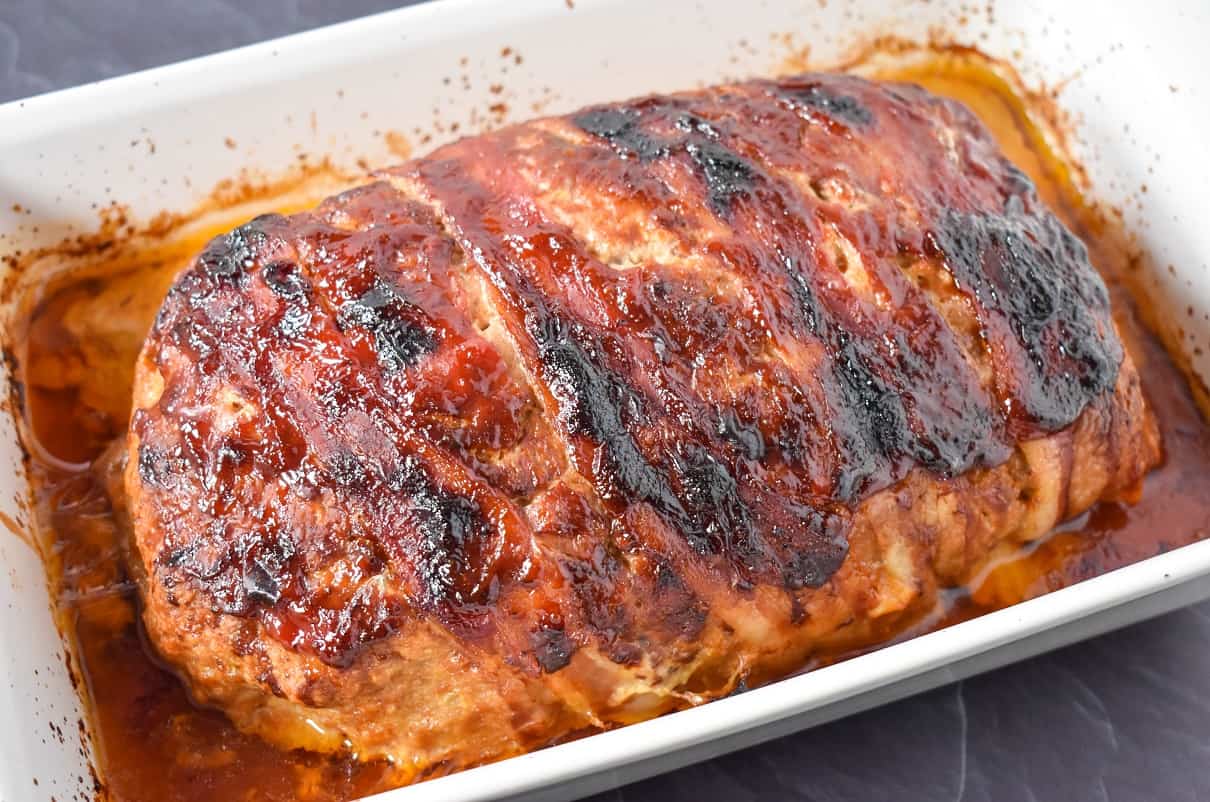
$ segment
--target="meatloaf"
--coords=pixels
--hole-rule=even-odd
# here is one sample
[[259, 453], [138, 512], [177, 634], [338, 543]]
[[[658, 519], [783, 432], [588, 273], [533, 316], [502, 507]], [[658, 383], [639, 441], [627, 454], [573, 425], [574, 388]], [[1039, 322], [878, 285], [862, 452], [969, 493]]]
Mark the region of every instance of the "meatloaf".
[[604, 105], [461, 139], [294, 216], [263, 215], [212, 241], [171, 287], [139, 357], [124, 479], [148, 638], [201, 702], [222, 708], [238, 726], [282, 745], [394, 761], [401, 782], [457, 769], [720, 697], [898, 634], [935, 608], [940, 589], [965, 584], [989, 561], [1106, 499], [1132, 500], [1160, 454], [1159, 434], [1111, 314], [1108, 292], [1080, 241], [1057, 220], [969, 110], [914, 86], [810, 73]]

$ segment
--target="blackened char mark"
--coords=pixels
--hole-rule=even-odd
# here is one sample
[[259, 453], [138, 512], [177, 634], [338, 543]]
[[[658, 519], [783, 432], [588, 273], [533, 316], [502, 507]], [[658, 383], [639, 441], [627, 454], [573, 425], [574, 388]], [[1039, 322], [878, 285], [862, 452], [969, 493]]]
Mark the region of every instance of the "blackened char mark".
[[717, 214], [724, 217], [730, 210], [732, 200], [753, 190], [758, 172], [749, 161], [721, 143], [721, 135], [716, 125], [692, 113], [682, 113], [676, 119], [675, 128], [688, 134], [682, 145], [703, 176], [707, 189], [709, 206]]
[[553, 673], [560, 670], [568, 665], [575, 650], [575, 645], [561, 628], [542, 627], [531, 633], [531, 642], [536, 660], [543, 672], [548, 673]]
[[[678, 153], [686, 153], [704, 181], [709, 207], [718, 216], [727, 216], [734, 199], [751, 191], [756, 173], [748, 160], [718, 143], [719, 134], [709, 122], [682, 111], [682, 104], [673, 100], [652, 98], [629, 106], [608, 107], [587, 111], [574, 116], [571, 120], [583, 130], [608, 142], [619, 156], [648, 162]], [[678, 136], [654, 134], [644, 129], [644, 123], [650, 125], [659, 124], [684, 134]]]
[[732, 201], [737, 197], [749, 193], [753, 187], [755, 173], [749, 162], [718, 143], [709, 141], [700, 142], [688, 141], [684, 147], [703, 175], [707, 190], [709, 207], [718, 215], [724, 215], [730, 210]]
[[275, 332], [288, 339], [293, 339], [303, 334], [312, 322], [312, 313], [311, 304], [313, 288], [294, 262], [283, 260], [278, 260], [269, 263], [262, 268], [260, 275], [265, 284], [284, 304], [275, 324]]
[[822, 587], [840, 568], [848, 553], [848, 539], [842, 538], [833, 542], [831, 548], [818, 548], [799, 551], [792, 554], [784, 561], [782, 577], [783, 584], [787, 589], [794, 590]]
[[276, 295], [284, 300], [297, 302], [308, 298], [312, 292], [312, 288], [309, 282], [300, 272], [297, 265], [291, 261], [277, 260], [266, 265], [262, 270], [262, 278], [271, 291]]
[[668, 142], [642, 131], [640, 113], [631, 107], [605, 107], [585, 111], [573, 116], [572, 121], [583, 130], [608, 142], [620, 156], [648, 161], [666, 156], [672, 151]]
[[[259, 261], [267, 256], [280, 242], [271, 232], [283, 226], [285, 217], [270, 214], [260, 216], [229, 232], [210, 240], [191, 266], [173, 284], [153, 323], [152, 332], [156, 334], [168, 333], [171, 328], [177, 328], [169, 336], [181, 345], [202, 356], [213, 350], [213, 343], [207, 342], [207, 335], [185, 318], [190, 312], [197, 310], [221, 293], [233, 293], [232, 298], [246, 287], [249, 275]], [[239, 314], [241, 305], [233, 302], [225, 305], [225, 315], [231, 317]]]
[[837, 93], [826, 87], [821, 83], [809, 80], [791, 80], [778, 84], [777, 94], [797, 108], [813, 112], [823, 113], [833, 120], [852, 126], [860, 127], [870, 125], [874, 119], [873, 113], [854, 96]]
[[232, 534], [227, 532], [221, 522], [215, 521], [207, 531], [198, 534], [179, 547], [169, 545], [161, 552], [158, 562], [160, 567], [172, 570], [161, 573], [161, 580], [170, 587], [175, 585], [175, 575], [184, 574], [206, 590], [214, 610], [233, 615], [249, 615], [255, 608], [275, 605], [294, 581], [297, 546], [289, 533], [274, 529], [260, 529]]
[[745, 459], [754, 460], [760, 460], [765, 457], [767, 450], [764, 436], [757, 425], [743, 422], [733, 409], [722, 409], [718, 414], [716, 425], [716, 433], [726, 441], [732, 444]]
[[[805, 108], [853, 126], [871, 125], [875, 116], [861, 101], [862, 85], [849, 78], [804, 76], [765, 86], [765, 91], [747, 95], [746, 114], [765, 122], [760, 126], [716, 125], [723, 145], [759, 156], [751, 165], [755, 190], [745, 213], [733, 220], [740, 243], [762, 243], [766, 254], [763, 265], [776, 281], [778, 272], [793, 301], [792, 313], [804, 338], [820, 342], [826, 352], [828, 376], [822, 383], [831, 406], [831, 429], [838, 459], [835, 487], [839, 498], [850, 504], [902, 477], [915, 464], [945, 477], [1004, 455], [988, 400], [964, 391], [978, 380], [958, 351], [947, 328], [930, 309], [924, 321], [902, 310], [853, 314], [853, 294], [821, 263], [812, 222], [822, 220], [817, 200], [764, 163], [764, 159], [794, 161], [801, 147], [799, 137], [834, 138], [845, 134], [830, 127], [785, 137], [785, 130], [800, 130], [793, 117]], [[887, 269], [885, 256], [876, 255], [869, 266], [873, 276], [895, 291], [894, 281], [903, 281], [897, 269]], [[931, 309], [914, 286], [899, 287], [909, 300], [908, 308]]]
[[421, 457], [411, 454], [384, 462], [341, 449], [326, 455], [323, 460], [323, 474], [336, 487], [369, 503], [383, 508], [385, 517], [393, 528], [392, 544], [401, 549], [402, 561], [412, 566], [419, 584], [417, 602], [424, 609], [445, 613], [457, 611], [461, 606], [483, 602], [489, 590], [484, 580], [491, 570], [493, 544], [500, 535], [498, 524], [489, 519], [476, 500], [442, 486], [435, 481]]
[[1025, 214], [1020, 198], [1009, 199], [1005, 215], [974, 214], [948, 210], [942, 214], [930, 239], [933, 255], [942, 257], [958, 285], [972, 296], [984, 327], [1002, 325], [1001, 332], [1014, 339], [1024, 355], [1019, 365], [1022, 375], [1003, 377], [1019, 404], [1012, 414], [1029, 426], [1052, 432], [1073, 423], [1087, 404], [1114, 386], [1124, 353], [1111, 323], [1107, 287], [1088, 261], [1086, 249], [1052, 214]]
[[139, 444], [137, 459], [137, 468], [140, 479], [145, 485], [160, 489], [167, 489], [173, 487], [176, 482], [176, 476], [180, 468], [174, 465], [169, 455], [162, 450], [154, 447], [144, 441]]
[[[963, 409], [953, 409], [942, 419], [912, 421], [907, 404], [919, 405], [923, 395], [932, 392], [932, 388], [918, 384], [927, 373], [922, 356], [912, 352], [901, 338], [896, 344], [899, 356], [896, 363], [890, 365], [869, 340], [857, 338], [836, 325], [831, 330], [832, 358], [847, 413], [853, 416], [867, 446], [872, 444], [887, 465], [893, 465], [896, 478], [902, 473], [901, 463], [921, 465], [939, 476], [950, 477], [962, 473], [977, 464], [993, 464], [1005, 456], [991, 426], [990, 411], [973, 402]], [[841, 498], [853, 502], [861, 496], [865, 480], [876, 474], [881, 467], [870, 472], [857, 470], [841, 478], [838, 492]], [[935, 365], [936, 373], [952, 373], [950, 365]], [[849, 448], [857, 456], [853, 464], [862, 463], [859, 449]]]
[[590, 357], [591, 351], [578, 341], [584, 335], [554, 315], [530, 332], [536, 341], [545, 381], [558, 402], [561, 416], [570, 434], [585, 436], [598, 446], [601, 462], [597, 468], [597, 480], [606, 487], [605, 498], [618, 493], [626, 503], [647, 502], [700, 554], [724, 555], [745, 574], [760, 572], [770, 557], [753, 515], [731, 470], [705, 447], [694, 442], [694, 432], [679, 432], [670, 453], [657, 466], [642, 454], [629, 428], [644, 417], [640, 398], [622, 378]]
[[427, 322], [424, 312], [408, 301], [393, 288], [380, 281], [358, 298], [345, 304], [340, 309], [338, 321], [342, 328], [361, 327], [371, 332], [375, 342], [375, 350], [380, 364], [386, 372], [392, 373], [414, 365], [437, 347], [436, 330]]
[[909, 454], [917, 462], [942, 478], [952, 478], [972, 468], [998, 465], [1008, 459], [1013, 449], [1003, 435], [1001, 419], [989, 394], [969, 391], [972, 386], [978, 388], [963, 357], [954, 352], [944, 359], [929, 342], [922, 348], [912, 344], [912, 332], [903, 326], [884, 335], [885, 340], [893, 344], [894, 357], [890, 360], [899, 386], [906, 388], [905, 395], [910, 399], [915, 450]]
[[[818, 298], [803, 265], [778, 253], [807, 332], [824, 341], [834, 376], [836, 427], [841, 466], [837, 482], [838, 496], [847, 503], [856, 503], [869, 489], [889, 483], [913, 459], [942, 474], [964, 469], [975, 455], [968, 438], [922, 424], [920, 433], [914, 430], [904, 398], [915, 391], [907, 377], [879, 353], [881, 341], [867, 332], [849, 331]], [[772, 203], [788, 213], [798, 212], [789, 189], [735, 150], [728, 129], [686, 110], [683, 102], [649, 99], [628, 107], [599, 111], [590, 119], [575, 118], [580, 126], [626, 151], [623, 155], [655, 154], [661, 157], [680, 151], [686, 152], [704, 178], [709, 208], [719, 216], [727, 216], [736, 198], [756, 192], [754, 203]], [[779, 88], [785, 98], [856, 126], [872, 123], [872, 115], [856, 98], [835, 92], [816, 82], [791, 83]], [[658, 139], [643, 127], [683, 132], [681, 139]], [[747, 527], [747, 520], [734, 521], [724, 506], [716, 521]]]
[[365, 463], [355, 454], [350, 451], [337, 451], [329, 456], [324, 462], [324, 472], [327, 476], [336, 486], [352, 490], [368, 491], [372, 489], [373, 476]]
[[[794, 549], [782, 558], [782, 580], [785, 587], [791, 590], [819, 587], [826, 583], [841, 566], [849, 551], [848, 534], [850, 523], [846, 516], [818, 507], [810, 507], [785, 499], [781, 512], [785, 519], [771, 524], [775, 540], [791, 542], [809, 542], [811, 547]], [[784, 530], [802, 530], [793, 534]]]
[[206, 276], [219, 285], [241, 286], [247, 273], [265, 251], [269, 241], [267, 229], [274, 224], [284, 222], [284, 218], [279, 215], [268, 214], [256, 218], [209, 242], [197, 259], [197, 269]]
[[704, 532], [693, 522], [664, 475], [643, 456], [629, 431], [628, 420], [640, 414], [638, 397], [620, 377], [597, 364], [590, 356], [573, 327], [555, 315], [547, 313], [541, 317], [531, 313], [530, 333], [536, 343], [544, 380], [558, 403], [561, 417], [569, 434], [587, 437], [600, 447], [604, 462], [598, 478], [621, 493], [625, 501], [650, 503], [671, 524], [683, 532], [694, 549], [703, 554], [712, 550]]
[[489, 589], [481, 579], [490, 560], [487, 547], [496, 535], [496, 526], [485, 517], [479, 505], [472, 499], [449, 491], [434, 482], [416, 457], [408, 456], [385, 478], [388, 488], [405, 499], [405, 519], [418, 536], [409, 557], [419, 578], [422, 604], [430, 609], [453, 603], [460, 605], [482, 602]]
[[735, 559], [748, 563], [759, 559], [760, 553], [753, 545], [756, 538], [751, 514], [740, 494], [739, 484], [729, 469], [704, 448], [691, 442], [677, 443], [676, 454], [672, 460], [673, 472], [680, 487], [680, 496], [697, 529], [715, 551], [725, 550]]
[[946, 362], [931, 351], [918, 352], [899, 323], [871, 331], [848, 326], [820, 301], [804, 272], [793, 260], [782, 260], [803, 325], [822, 342], [829, 358], [835, 417], [833, 427], [841, 460], [836, 482], [836, 496], [850, 505], [857, 503], [868, 493], [900, 478], [912, 465], [919, 465], [942, 477], [956, 476], [975, 466], [998, 463], [1008, 454], [995, 429], [994, 413], [982, 398], [965, 397], [942, 406], [942, 414], [923, 415], [920, 410], [938, 408], [937, 398], [944, 381], [963, 381], [968, 369], [965, 363]]
[[807, 331], [821, 340], [829, 357], [835, 403], [833, 429], [840, 461], [835, 481], [837, 498], [849, 504], [855, 504], [872, 484], [884, 484], [893, 471], [894, 463], [906, 452], [917, 451], [902, 397], [885, 383], [871, 367], [866, 342], [837, 323], [817, 295], [802, 266], [795, 260], [783, 256], [779, 261], [786, 273], [799, 317]]
[[865, 342], [856, 338], [839, 326], [831, 325], [828, 329], [828, 344], [835, 376], [839, 381], [839, 391], [844, 403], [841, 413], [852, 418], [864, 442], [849, 444], [845, 451], [853, 456], [849, 460], [850, 470], [838, 483], [838, 497], [850, 503], [857, 501], [865, 489], [865, 483], [874, 475], [907, 454], [917, 451], [914, 434], [910, 427], [902, 395], [893, 389], [871, 369], [869, 356], [863, 353]]
[[686, 584], [684, 580], [665, 559], [655, 558], [654, 583], [652, 589], [652, 598], [648, 613], [661, 630], [674, 638], [692, 641], [697, 638], [704, 627], [707, 619], [707, 611], [703, 604]]

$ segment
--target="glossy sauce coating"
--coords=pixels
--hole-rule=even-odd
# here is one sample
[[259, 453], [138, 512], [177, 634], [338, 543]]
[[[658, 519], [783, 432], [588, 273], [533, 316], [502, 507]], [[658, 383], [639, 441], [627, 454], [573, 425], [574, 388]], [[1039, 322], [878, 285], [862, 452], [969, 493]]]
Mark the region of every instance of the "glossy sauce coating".
[[[585, 636], [615, 647], [619, 628], [595, 629], [595, 600], [581, 626], [582, 586], [605, 588], [616, 610], [631, 592], [607, 563], [558, 584], [562, 563], [537, 547], [532, 522], [569, 466], [592, 486], [576, 492], [615, 520], [603, 548], [651, 554], [656, 601], [689, 609], [708, 605], [686, 576], [712, 574], [731, 587], [819, 588], [841, 567], [856, 505], [920, 467], [946, 478], [1005, 462], [1017, 442], [1060, 431], [1115, 386], [1122, 358], [1105, 287], [1080, 242], [1040, 203], [1029, 179], [1001, 155], [983, 127], [963, 107], [915, 88], [826, 73], [614, 104], [460, 141], [382, 175], [388, 180], [337, 195], [313, 213], [258, 218], [213, 241], [173, 286], [148, 336], [146, 381], [158, 396], [136, 402], [137, 485], [127, 483], [151, 582], [207, 597], [212, 610], [260, 620], [281, 643], [341, 667], [418, 616], [432, 615], [459, 638], [489, 638], [510, 661], [548, 672], [560, 669]], [[509, 337], [489, 342], [484, 332], [498, 320]], [[729, 438], [727, 421], [748, 432], [750, 444]], [[950, 312], [923, 276], [947, 287]]]
[[[167, 540], [159, 562], [169, 582], [204, 582], [221, 611], [238, 615], [257, 613], [283, 643], [347, 664], [358, 645], [385, 636], [408, 610], [445, 607], [467, 627], [476, 626], [475, 606], [488, 600], [495, 577], [524, 570], [507, 541], [520, 524], [493, 487], [475, 473], [475, 453], [505, 450], [521, 436], [532, 402], [510, 379], [497, 356], [447, 298], [459, 289], [440, 280], [452, 257], [450, 243], [436, 235], [424, 209], [402, 202], [393, 190], [378, 183], [331, 201], [300, 230], [298, 219], [264, 216], [211, 243], [191, 272], [170, 291], [187, 309], [214, 315], [215, 326], [199, 326], [170, 301], [154, 326], [170, 343], [163, 359], [189, 358], [203, 372], [214, 370], [217, 380], [199, 386], [170, 382], [163, 388], [164, 412], [183, 415], [164, 421], [163, 440], [153, 422], [146, 427], [137, 455], [140, 480], [168, 496], [188, 492], [182, 474], [200, 469], [207, 508], [198, 511], [216, 527], [194, 538], [192, 510], [181, 512], [180, 540]], [[189, 411], [202, 408], [211, 391], [258, 410], [217, 432], [213, 420]], [[406, 600], [366, 590], [361, 578], [407, 563]], [[328, 268], [320, 277], [303, 275], [296, 262], [307, 248]], [[469, 465], [456, 465], [426, 433], [467, 453]], [[411, 525], [403, 540], [378, 537], [402, 519]], [[339, 221], [368, 218], [369, 231], [347, 233]], [[323, 570], [333, 581], [308, 586], [301, 574]], [[252, 304], [233, 302], [232, 293], [248, 293]], [[356, 531], [335, 523], [342, 518], [358, 522]], [[240, 530], [233, 542], [222, 520]], [[133, 425], [138, 428], [147, 413], [136, 410]], [[413, 267], [424, 281], [408, 280]], [[406, 253], [415, 266], [396, 261]], [[470, 423], [445, 427], [445, 420]]]
[[[98, 709], [103, 723], [102, 736], [115, 732], [110, 760], [121, 766], [120, 754], [143, 755], [126, 763], [127, 770], [114, 773], [114, 781], [126, 783], [127, 798], [199, 798], [197, 777], [206, 776], [206, 788], [243, 787], [251, 773], [263, 777], [264, 798], [271, 798], [276, 786], [284, 799], [295, 793], [302, 797], [323, 798], [329, 794], [343, 795], [373, 786], [373, 768], [345, 771], [334, 765], [304, 756], [284, 771], [271, 749], [224, 729], [224, 722], [214, 714], [191, 711], [171, 679], [151, 680], [158, 672], [128, 646], [133, 642], [105, 632], [131, 632], [129, 619], [115, 613], [109, 626], [88, 627], [88, 614], [82, 616], [81, 638], [96, 648], [86, 650], [96, 669], [90, 669], [94, 678], [106, 684], [114, 693], [97, 695], [104, 700]], [[665, 487], [625, 459], [629, 452], [632, 463], [643, 458], [637, 442], [632, 453], [626, 444], [627, 428], [618, 425], [626, 411], [626, 404], [610, 403], [579, 403], [597, 393], [612, 402], [615, 389], [610, 376], [592, 356], [600, 353], [598, 344], [590, 341], [591, 349], [575, 341], [576, 333], [549, 310], [532, 323], [538, 360], [549, 375], [553, 394], [560, 402], [561, 418], [571, 431], [595, 447], [603, 442], [614, 455], [600, 484], [607, 500], [612, 492], [656, 499], [653, 506], [674, 519], [703, 492], [709, 509], [718, 513], [699, 533], [689, 526], [685, 530], [691, 545], [708, 553], [713, 549], [732, 554], [733, 542], [722, 548], [720, 539], [735, 535], [737, 521], [750, 514], [728, 500], [727, 494], [710, 498], [715, 489], [740, 485], [736, 478], [729, 482], [712, 465], [723, 462], [714, 454], [726, 454], [728, 464], [740, 464], [740, 459], [756, 462], [766, 458], [771, 442], [776, 449], [776, 437], [736, 415], [724, 416], [700, 436], [708, 451], [696, 464], [686, 460], [686, 465], [705, 475], [695, 482], [704, 489], [685, 493], [686, 484], [693, 486], [694, 470], [680, 471], [692, 481], [668, 480]], [[1031, 565], [1041, 564], [1050, 572], [1030, 581], [1000, 583], [1014, 589], [999, 596], [992, 594], [989, 606], [998, 606], [1037, 591], [1036, 583], [1055, 584], [1121, 564], [1124, 555], [1143, 556], [1159, 548], [1152, 533], [1188, 531], [1187, 539], [1198, 535], [1188, 522], [1206, 520], [1206, 512], [1194, 500], [1200, 496], [1194, 487], [1203, 477], [1202, 467], [1210, 461], [1210, 442], [1200, 417], [1167, 357], [1153, 342], [1143, 336], [1135, 353], [1170, 449], [1170, 462], [1148, 480], [1148, 493], [1139, 507], [1130, 510], [1116, 505], [1103, 505], [1090, 516], [1083, 534], [1077, 536], [1059, 535], [1036, 550], [1021, 567], [1005, 566], [991, 575], [1002, 578], [1017, 569], [1026, 579], [1038, 573]], [[329, 316], [329, 320], [345, 328], [340, 339], [362, 359], [389, 380], [399, 367], [421, 356], [431, 357], [445, 348], [455, 349], [475, 340], [474, 332], [441, 329], [431, 316], [424, 316], [375, 284], [372, 276], [356, 275], [335, 289], [341, 311]], [[906, 412], [881, 410], [874, 401], [856, 406], [874, 413], [867, 420], [856, 419], [850, 437], [878, 443], [878, 448], [850, 452], [863, 459], [834, 460], [828, 464], [843, 464], [847, 468], [824, 473], [813, 482], [822, 490], [834, 489], [841, 480], [856, 493], [893, 478], [895, 460], [904, 458], [905, 430], [913, 433], [926, 430], [892, 425], [885, 437], [874, 423], [888, 419], [901, 422], [909, 418]], [[92, 538], [100, 554], [85, 547], [91, 540], [82, 534], [107, 514], [104, 500], [85, 473], [72, 478], [60, 476], [47, 499], [55, 499], [55, 527], [63, 536], [64, 549], [70, 563], [73, 553], [83, 575], [89, 565], [109, 566], [109, 574], [116, 576], [115, 559], [102, 534]], [[500, 402], [485, 413], [487, 435], [473, 430], [452, 443], [460, 452], [473, 454], [476, 448], [505, 446], [527, 419], [525, 410], [535, 402], [518, 389], [511, 393], [490, 355], [475, 352], [468, 358], [462, 351], [456, 364], [472, 369], [471, 382], [497, 382], [489, 395]], [[393, 480], [408, 497], [426, 499], [419, 515], [433, 515], [440, 524], [435, 530], [440, 537], [456, 531], [473, 533], [485, 502], [470, 510], [452, 499], [469, 497], [478, 502], [491, 496], [444, 492], [429, 473], [409, 472], [407, 456], [400, 463], [403, 472]], [[751, 190], [752, 170], [729, 161], [726, 154], [698, 146], [696, 157], [686, 145], [682, 156], [700, 179], [708, 183], [710, 203], [716, 212], [734, 215], [733, 205], [741, 202], [740, 196]], [[69, 417], [52, 412], [55, 405], [79, 413], [82, 409], [69, 392], [31, 394], [35, 423], [42, 421], [39, 433], [51, 453], [68, 453], [64, 447], [74, 436], [64, 423], [88, 419], [84, 416]], [[219, 597], [234, 610], [247, 609], [249, 605], [275, 607], [282, 599], [290, 599], [290, 583], [280, 581], [280, 573], [269, 566], [263, 583], [232, 585], [215, 584]], [[289, 327], [301, 325], [294, 301], [312, 290], [282, 263], [267, 261], [268, 269], [263, 271], [265, 290], [282, 301], [282, 313], [275, 325]], [[452, 587], [439, 576], [426, 575], [421, 566], [415, 578], [414, 599], [440, 601], [457, 595], [473, 603], [480, 586]], [[72, 599], [84, 609], [126, 609], [122, 594], [129, 591], [119, 580], [98, 579], [105, 601]], [[324, 468], [337, 486], [354, 488], [364, 479], [356, 463], [334, 454]], [[1062, 416], [1069, 387], [1060, 380], [1060, 388], [1029, 408], [1035, 413], [1021, 425], [1035, 425], [1044, 415]], [[210, 281], [221, 282], [231, 275], [229, 260], [240, 257], [238, 241], [212, 253]], [[804, 103], [830, 108], [836, 115], [862, 116], [833, 95], [813, 97], [808, 89]], [[131, 698], [148, 690], [137, 688], [136, 678], [156, 689], [143, 705], [144, 717], [134, 722], [122, 711], [139, 708]], [[953, 437], [938, 437], [935, 444], [943, 447], [932, 453], [946, 453], [952, 464], [977, 458], [961, 448], [946, 449]], [[255, 565], [259, 549], [266, 548], [268, 554], [282, 554], [282, 546], [270, 542], [252, 542], [247, 552]], [[215, 482], [223, 481], [225, 471], [238, 470], [244, 458], [235, 453], [228, 462], [215, 466]], [[147, 749], [165, 749], [162, 774], [148, 768]], [[210, 755], [210, 759], [182, 769], [181, 753], [173, 748]], [[288, 638], [311, 637], [293, 628], [283, 617], [281, 635]], [[146, 472], [156, 482], [160, 463], [155, 454], [149, 454]], [[42, 319], [42, 332], [55, 332], [54, 305]], [[1038, 367], [1027, 352], [1023, 361], [1018, 353], [1013, 364], [1018, 370]], [[96, 293], [96, 285], [67, 289], [86, 299]], [[816, 566], [805, 566], [790, 580], [809, 581]], [[429, 252], [436, 261], [448, 257], [439, 242]], [[624, 373], [625, 359], [613, 360], [611, 370], [614, 376]], [[545, 651], [553, 669], [558, 662], [559, 648]], [[316, 238], [340, 236], [317, 225]], [[275, 454], [285, 470], [290, 470], [289, 454]], [[258, 222], [271, 238], [274, 219]], [[525, 495], [524, 481], [510, 487], [510, 493]], [[698, 330], [685, 335], [700, 340], [713, 332]], [[123, 661], [133, 661], [134, 669], [114, 670]], [[868, 377], [851, 382], [858, 389], [868, 386]], [[847, 345], [832, 341], [829, 347], [842, 353]], [[503, 571], [524, 571], [504, 560]], [[338, 661], [342, 654], [339, 642], [330, 656]], [[1011, 237], [1011, 233], [991, 231], [987, 237]], [[440, 175], [428, 177], [439, 193]], [[1150, 501], [1162, 493], [1166, 500], [1161, 506]], [[291, 775], [302, 785], [289, 791]], [[618, 123], [598, 123], [597, 127], [612, 125], [605, 133], [619, 127]], [[793, 298], [793, 284], [787, 284], [786, 298]], [[1156, 515], [1175, 523], [1163, 527]], [[322, 652], [326, 644], [317, 641], [312, 647]], [[1067, 247], [1060, 238], [1050, 244], [1055, 247]], [[1090, 376], [1098, 375], [1094, 363], [1088, 367]], [[254, 227], [248, 235], [254, 239], [261, 236]], [[157, 747], [149, 742], [157, 737], [163, 742]], [[214, 744], [226, 744], [226, 750], [217, 751]], [[524, 314], [516, 322], [531, 324]], [[649, 358], [659, 359], [653, 345]], [[532, 469], [519, 473], [533, 475], [541, 471]], [[183, 565], [199, 557], [181, 558]], [[205, 565], [195, 562], [191, 566], [205, 570]], [[604, 135], [611, 151], [616, 146]], [[363, 242], [357, 247], [378, 247]], [[1013, 324], [1011, 311], [1004, 316]], [[648, 283], [651, 277], [635, 278]], [[870, 372], [867, 366], [853, 369]], [[963, 414], [954, 419], [965, 423]], [[739, 568], [754, 567], [744, 562]], [[805, 325], [801, 316], [794, 321]], [[423, 519], [417, 529], [424, 531]], [[760, 561], [752, 561], [759, 571]]]

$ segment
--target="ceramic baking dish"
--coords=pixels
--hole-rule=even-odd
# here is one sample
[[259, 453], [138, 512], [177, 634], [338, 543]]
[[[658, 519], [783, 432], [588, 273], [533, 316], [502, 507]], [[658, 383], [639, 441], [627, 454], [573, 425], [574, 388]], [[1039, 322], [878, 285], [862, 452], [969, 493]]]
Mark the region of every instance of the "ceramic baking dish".
[[[642, 93], [691, 87], [734, 76], [768, 74], [808, 46], [810, 63], [826, 64], [879, 33], [920, 40], [940, 34], [1014, 63], [1030, 86], [1050, 86], [1071, 120], [1071, 148], [1087, 170], [1093, 197], [1119, 207], [1125, 224], [1161, 268], [1148, 274], [1149, 293], [1160, 309], [1180, 310], [1183, 329], [1170, 333], [1196, 371], [1210, 368], [1198, 344], [1206, 342], [1210, 307], [1210, 228], [1199, 218], [1210, 205], [1210, 159], [1205, 158], [1204, 132], [1210, 129], [1210, 12], [1203, 3], [994, 3], [976, 8], [955, 2], [771, 2], [592, 0], [523, 0], [507, 3], [446, 0], [0, 107], [0, 255], [12, 255], [97, 226], [98, 209], [119, 200], [135, 220], [194, 207], [216, 183], [248, 167], [272, 176], [305, 158], [348, 166], [398, 161], [402, 133], [419, 149], [484, 125]], [[1199, 542], [984, 617], [708, 705], [382, 795], [383, 800], [562, 799], [597, 791], [787, 733], [1019, 659], [1210, 596], [1210, 542]], [[32, 538], [0, 536], [0, 702], [8, 713], [0, 730], [0, 801], [92, 798], [95, 756], [65, 648], [48, 607], [43, 564]], [[24, 527], [26, 480], [11, 414], [0, 415], [0, 513]]]

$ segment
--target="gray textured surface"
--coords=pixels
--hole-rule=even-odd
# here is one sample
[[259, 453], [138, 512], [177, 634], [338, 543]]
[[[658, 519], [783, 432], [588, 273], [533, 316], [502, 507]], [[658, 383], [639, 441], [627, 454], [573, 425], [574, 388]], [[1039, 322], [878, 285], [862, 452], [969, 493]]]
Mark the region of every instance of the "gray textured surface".
[[[868, 713], [599, 796], [592, 801], [810, 800], [819, 802], [881, 800], [1210, 800], [1210, 603]], [[399, 5], [381, 0], [347, 0], [343, 3], [295, 0], [0, 0], [0, 102], [274, 37]]]

